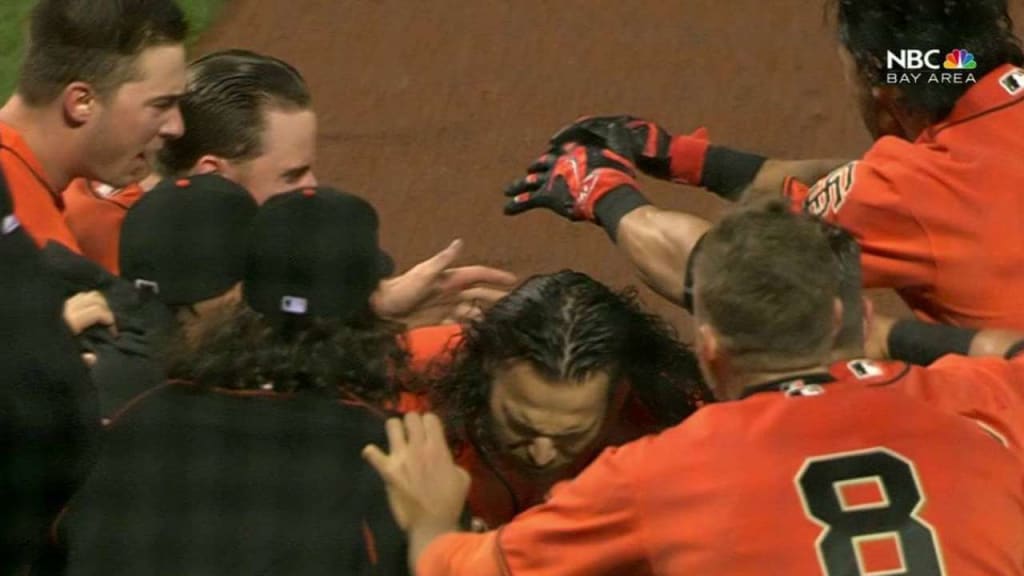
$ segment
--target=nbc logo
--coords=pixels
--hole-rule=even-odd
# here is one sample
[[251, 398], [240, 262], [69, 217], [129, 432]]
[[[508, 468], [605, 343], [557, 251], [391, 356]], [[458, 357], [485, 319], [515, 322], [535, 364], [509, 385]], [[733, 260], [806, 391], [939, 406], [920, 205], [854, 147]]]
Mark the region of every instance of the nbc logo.
[[919, 49], [904, 49], [886, 52], [886, 72], [884, 78], [886, 84], [973, 84], [978, 82], [972, 71], [979, 66], [973, 54], [966, 49], [958, 48], [952, 50], [942, 59], [943, 51], [938, 49], [923, 50]]
[[977, 64], [972, 53], [965, 49], [954, 49], [947, 54], [943, 64], [943, 68], [951, 70], [969, 70], [977, 68]]

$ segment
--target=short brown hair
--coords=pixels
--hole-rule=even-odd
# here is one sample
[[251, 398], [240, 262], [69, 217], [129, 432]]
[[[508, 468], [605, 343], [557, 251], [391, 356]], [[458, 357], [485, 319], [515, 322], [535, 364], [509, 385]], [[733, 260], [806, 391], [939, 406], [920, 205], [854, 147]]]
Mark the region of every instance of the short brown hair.
[[80, 81], [92, 84], [101, 96], [107, 95], [132, 78], [136, 72], [134, 65], [137, 57], [149, 47], [184, 43], [188, 28], [184, 14], [174, 0], [39, 0], [31, 12], [26, 51], [21, 65], [17, 93], [30, 105], [44, 105], [54, 101], [69, 83]]
[[248, 161], [263, 154], [263, 136], [267, 122], [265, 114], [269, 110], [309, 110], [312, 105], [310, 92], [304, 79], [297, 69], [280, 59], [245, 50], [233, 49], [209, 54], [189, 64], [186, 94], [179, 103], [186, 130], [183, 136], [167, 143], [158, 156], [161, 170], [165, 176], [183, 175], [189, 171], [202, 156], [212, 154], [233, 162]]
[[839, 293], [839, 268], [823, 228], [812, 217], [792, 213], [780, 201], [741, 210], [726, 217], [705, 235], [694, 264], [695, 307], [697, 317], [711, 325], [723, 340], [723, 345], [745, 369], [785, 369], [792, 363], [825, 356], [833, 345], [833, 304]]

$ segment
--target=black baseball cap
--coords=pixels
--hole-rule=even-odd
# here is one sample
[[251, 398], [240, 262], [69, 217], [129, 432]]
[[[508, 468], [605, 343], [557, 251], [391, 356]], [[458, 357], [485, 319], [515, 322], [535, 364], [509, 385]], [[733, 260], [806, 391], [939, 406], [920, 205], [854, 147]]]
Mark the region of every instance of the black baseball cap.
[[266, 315], [278, 317], [301, 316], [346, 319], [367, 308], [370, 297], [382, 278], [391, 274], [394, 268], [393, 260], [380, 249], [378, 239], [379, 220], [376, 210], [364, 199], [333, 188], [316, 187], [300, 189], [274, 196], [262, 205], [252, 227], [243, 283], [244, 298], [253, 309]]
[[248, 229], [258, 210], [257, 204], [245, 188], [218, 175], [206, 174], [179, 179], [167, 178], [144, 195], [129, 209], [123, 222], [120, 241], [120, 268], [122, 277], [135, 283], [136, 287], [153, 292], [160, 300], [169, 305], [183, 305], [192, 304], [224, 294], [242, 279]]

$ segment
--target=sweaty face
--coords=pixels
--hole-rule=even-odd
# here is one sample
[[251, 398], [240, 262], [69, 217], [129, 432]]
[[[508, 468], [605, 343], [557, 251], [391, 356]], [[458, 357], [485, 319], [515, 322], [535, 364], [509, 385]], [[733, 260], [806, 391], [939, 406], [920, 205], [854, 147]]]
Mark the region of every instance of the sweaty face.
[[611, 385], [607, 372], [597, 372], [579, 381], [550, 380], [543, 377], [527, 362], [513, 362], [495, 370], [490, 401], [490, 408], [494, 431], [500, 450], [522, 464], [525, 471], [541, 474], [556, 471], [570, 464], [598, 439], [608, 411]]
[[133, 183], [150, 172], [152, 159], [163, 146], [165, 141], [183, 135], [184, 127], [178, 104], [185, 89], [185, 51], [181, 45], [168, 45], [149, 48], [139, 55], [135, 64], [136, 76], [102, 100], [89, 141], [88, 166], [89, 176], [99, 181], [118, 187]]
[[298, 188], [318, 185], [312, 169], [316, 153], [317, 121], [315, 113], [310, 110], [290, 110], [270, 109], [265, 114], [266, 127], [262, 139], [262, 154], [250, 160], [239, 162], [228, 162], [223, 171], [223, 176], [235, 181], [247, 189], [257, 202], [261, 204], [272, 196]]

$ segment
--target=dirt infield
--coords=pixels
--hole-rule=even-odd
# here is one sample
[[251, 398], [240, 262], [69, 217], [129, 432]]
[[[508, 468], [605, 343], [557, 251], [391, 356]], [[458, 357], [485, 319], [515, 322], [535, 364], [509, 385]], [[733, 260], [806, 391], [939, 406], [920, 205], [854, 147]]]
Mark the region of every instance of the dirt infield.
[[[546, 138], [560, 125], [583, 113], [628, 113], [653, 118], [680, 132], [707, 125], [714, 140], [782, 157], [858, 156], [869, 144], [844, 87], [832, 36], [820, 0], [783, 0], [769, 4], [761, 0], [643, 0], [430, 0], [231, 0], [198, 47], [199, 52], [239, 46], [270, 53], [296, 64], [309, 79], [321, 120], [319, 171], [321, 180], [368, 196], [382, 213], [384, 243], [402, 267], [413, 264], [459, 236], [468, 242], [467, 260], [480, 260], [525, 274], [573, 267], [616, 286], [638, 283], [598, 227], [568, 223], [549, 213], [534, 212], [512, 218], [501, 215], [501, 188], [539, 154]], [[702, 191], [649, 183], [647, 195], [659, 204], [714, 217], [723, 205]], [[643, 298], [686, 330], [685, 315], [645, 291]], [[890, 297], [883, 308], [898, 310]]]

